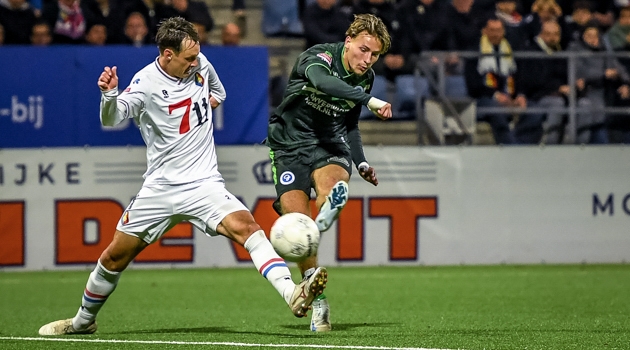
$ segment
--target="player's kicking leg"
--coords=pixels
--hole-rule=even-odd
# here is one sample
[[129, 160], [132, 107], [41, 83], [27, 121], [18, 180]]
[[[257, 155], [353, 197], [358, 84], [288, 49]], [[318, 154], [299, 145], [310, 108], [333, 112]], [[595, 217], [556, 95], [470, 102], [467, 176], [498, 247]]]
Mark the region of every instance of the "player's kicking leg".
[[135, 257], [148, 244], [136, 237], [117, 230], [113, 240], [100, 257], [95, 268], [90, 275], [83, 296], [81, 306], [74, 318], [55, 321], [42, 326], [39, 330], [39, 334], [47, 336], [54, 335], [91, 334], [97, 330], [96, 316], [108, 297], [116, 287], [121, 273]]
[[311, 305], [315, 298], [322, 294], [327, 282], [327, 272], [324, 267], [320, 267], [312, 274], [297, 285], [293, 283], [290, 270], [283, 259], [278, 256], [264, 233], [256, 223], [250, 212], [246, 210], [240, 210], [226, 216], [217, 228], [217, 232], [244, 246], [249, 253], [254, 264], [261, 274], [266, 278], [285, 300], [296, 317], [304, 317], [311, 308]]

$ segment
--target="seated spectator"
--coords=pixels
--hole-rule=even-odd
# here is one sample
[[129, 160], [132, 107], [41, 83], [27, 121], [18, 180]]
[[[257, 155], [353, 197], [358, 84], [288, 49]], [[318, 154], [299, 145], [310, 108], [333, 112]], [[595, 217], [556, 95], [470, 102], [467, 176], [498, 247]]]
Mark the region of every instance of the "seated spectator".
[[613, 26], [609, 30], [606, 34], [607, 39], [610, 44], [612, 49], [616, 51], [626, 51], [630, 50], [630, 7], [625, 7], [620, 10], [619, 18]]
[[565, 23], [562, 32], [561, 44], [564, 50], [568, 47], [571, 42], [580, 41], [583, 32], [587, 26], [594, 24], [594, 20], [591, 3], [587, 0], [579, 0], [574, 2], [573, 6], [573, 10], [570, 15], [565, 17]]
[[[628, 85], [630, 78], [627, 72], [621, 65], [617, 59], [612, 56], [586, 56], [577, 58], [576, 63], [576, 75], [578, 84], [585, 90], [585, 95], [590, 100], [593, 109], [592, 113], [581, 114], [576, 123], [578, 133], [577, 138], [577, 143], [593, 143], [598, 144], [609, 143], [605, 128], [606, 117], [603, 109], [606, 105], [605, 99], [606, 89], [614, 89], [616, 95], [622, 99], [630, 99], [630, 89]], [[602, 42], [598, 25], [594, 25], [586, 28], [580, 41], [572, 42], [568, 50], [578, 52], [585, 52], [606, 53], [607, 49]]]
[[30, 37], [32, 28], [36, 20], [35, 13], [26, 0], [5, 0], [0, 2], [0, 23], [4, 28], [4, 44], [30, 44]]
[[240, 45], [241, 37], [240, 27], [234, 22], [229, 22], [223, 27], [221, 35], [221, 39], [222, 45], [227, 46], [236, 46]]
[[87, 26], [87, 22], [93, 20], [94, 16], [90, 11], [86, 3], [78, 0], [56, 0], [58, 1], [45, 2], [42, 13], [42, 17], [49, 25], [52, 29], [53, 35], [53, 43], [58, 44], [79, 44], [84, 43], [84, 37]]
[[205, 26], [201, 23], [195, 22], [191, 22], [194, 26], [199, 36], [199, 39], [200, 45], [204, 46], [206, 45], [210, 45], [208, 32], [207, 31]]
[[123, 18], [128, 18], [131, 13], [136, 12], [140, 13], [144, 18], [148, 28], [149, 32], [148, 36], [151, 38], [155, 38], [158, 26], [163, 19], [169, 18], [177, 15], [177, 13], [173, 7], [164, 4], [164, 0], [125, 0], [123, 7]]
[[204, 26], [206, 32], [210, 32], [214, 27], [214, 22], [209, 9], [205, 2], [190, 0], [171, 0], [171, 5], [175, 10], [177, 16], [180, 16], [191, 22], [200, 24]]
[[593, 16], [595, 23], [599, 26], [600, 30], [606, 30], [614, 24], [615, 20], [615, 0], [590, 0], [592, 4]]
[[133, 46], [140, 47], [144, 45], [152, 43], [154, 41], [148, 36], [149, 31], [147, 25], [143, 16], [139, 12], [135, 12], [130, 14], [126, 21], [124, 33], [125, 37], [124, 38], [123, 43], [128, 44], [132, 44]]
[[349, 17], [344, 13], [340, 9], [337, 5], [337, 0], [315, 0], [306, 7], [303, 18], [304, 34], [306, 41], [306, 49], [311, 47], [317, 44], [343, 41], [345, 38], [345, 33], [350, 24]]
[[108, 39], [108, 33], [107, 29], [105, 25], [101, 23], [94, 23], [88, 27], [85, 37], [86, 44], [98, 46], [102, 46], [106, 44]]
[[31, 44], [37, 46], [46, 46], [50, 45], [52, 41], [52, 37], [50, 28], [47, 22], [41, 20], [36, 22], [32, 29], [31, 36]]
[[555, 0], [535, 0], [531, 6], [531, 13], [524, 18], [522, 22], [522, 27], [526, 42], [524, 46], [531, 48], [534, 44], [533, 42], [534, 38], [538, 36], [542, 29], [542, 23], [549, 21], [558, 22], [563, 21], [562, 12], [561, 8]]
[[[526, 59], [519, 62], [522, 89], [528, 98], [529, 103], [528, 107], [547, 108], [551, 111], [545, 114], [538, 114], [540, 120], [544, 119], [543, 127], [544, 133], [543, 144], [562, 144], [566, 122], [566, 113], [555, 111], [550, 109], [556, 109], [567, 108], [567, 99], [570, 93], [570, 88], [568, 84], [567, 62], [565, 58], [550, 59]], [[547, 21], [542, 24], [541, 32], [534, 39], [532, 44], [526, 49], [537, 52], [544, 52], [551, 56], [562, 50], [560, 45], [561, 29], [558, 23], [554, 21]], [[584, 91], [575, 86], [578, 96], [577, 107], [588, 109], [591, 105], [590, 101], [582, 95]], [[583, 89], [584, 85], [579, 85]]]
[[[122, 4], [115, 0], [81, 0], [86, 2], [86, 5], [95, 17], [87, 25], [91, 27], [93, 23], [98, 23], [106, 28], [107, 31], [106, 36], [108, 44], [117, 44], [122, 42], [124, 24], [126, 18]], [[98, 38], [93, 37], [97, 42], [100, 41], [100, 32], [101, 28], [97, 26], [96, 33]], [[86, 32], [86, 37], [89, 30], [89, 28]], [[96, 42], [92, 43], [98, 45]]]
[[[486, 21], [486, 25], [482, 30], [482, 34], [479, 44], [480, 58], [466, 60], [465, 73], [466, 84], [471, 97], [476, 98], [478, 107], [511, 107], [526, 108], [527, 100], [524, 94], [517, 90], [519, 86], [516, 80], [517, 66], [512, 54], [512, 50], [504, 35], [504, 30], [502, 21], [495, 17], [491, 17]], [[536, 137], [523, 132], [519, 135], [523, 140], [518, 140], [510, 127], [512, 117], [511, 113], [491, 113], [486, 115], [478, 114], [476, 119], [488, 122], [492, 129], [496, 144], [515, 144], [521, 141], [526, 142]], [[529, 116], [522, 114], [519, 118], [517, 125], [523, 123], [527, 123]]]
[[396, 18], [396, 10], [394, 2], [385, 0], [356, 0], [353, 11], [354, 14], [366, 14], [364, 13], [372, 14], [380, 18], [387, 27], [388, 31], [391, 33], [394, 29], [392, 25]]
[[[630, 7], [624, 7], [620, 9], [619, 18], [606, 34], [607, 40], [613, 50], [619, 52], [626, 52], [630, 51]], [[619, 143], [630, 144], [630, 115], [626, 114], [615, 114], [607, 116], [607, 120], [609, 137], [609, 142], [614, 143]], [[630, 101], [621, 99], [615, 96], [611, 98], [613, 106], [618, 107], [630, 107]], [[624, 57], [619, 57], [618, 60], [627, 71], [630, 71], [630, 58]]]
[[453, 0], [448, 7], [447, 17], [449, 20], [449, 42], [452, 50], [459, 51], [463, 51], [478, 50], [479, 45], [480, 31], [485, 24], [483, 22], [483, 17], [476, 15], [473, 11], [474, 0]]
[[505, 30], [505, 36], [513, 50], [519, 51], [525, 42], [525, 37], [523, 29], [521, 26], [522, 16], [517, 10], [517, 0], [496, 0], [496, 10], [495, 14], [503, 23]]

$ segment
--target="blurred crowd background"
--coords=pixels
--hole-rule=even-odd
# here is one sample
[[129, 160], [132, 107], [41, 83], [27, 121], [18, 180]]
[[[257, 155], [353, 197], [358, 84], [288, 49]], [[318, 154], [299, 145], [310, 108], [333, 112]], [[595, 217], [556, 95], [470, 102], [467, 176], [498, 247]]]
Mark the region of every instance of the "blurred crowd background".
[[[392, 47], [374, 67], [376, 79], [371, 92], [376, 96], [394, 103], [396, 120], [416, 120], [424, 118], [424, 101], [436, 99], [440, 101], [472, 101], [477, 109], [475, 120], [489, 125], [493, 142], [499, 144], [630, 143], [630, 116], [624, 111], [630, 104], [630, 0], [284, 0], [0, 0], [0, 45], [152, 45], [157, 27], [163, 18], [182, 16], [195, 24], [204, 45], [266, 45], [265, 37], [292, 45], [273, 45], [271, 51], [289, 47], [293, 54], [318, 43], [342, 41], [354, 14], [371, 13], [382, 19], [392, 34]], [[286, 68], [293, 64], [289, 59], [279, 73], [270, 70], [270, 94], [272, 107], [280, 101], [286, 78]], [[368, 120], [375, 118], [365, 109], [361, 119]], [[573, 135], [567, 139], [568, 125]]]

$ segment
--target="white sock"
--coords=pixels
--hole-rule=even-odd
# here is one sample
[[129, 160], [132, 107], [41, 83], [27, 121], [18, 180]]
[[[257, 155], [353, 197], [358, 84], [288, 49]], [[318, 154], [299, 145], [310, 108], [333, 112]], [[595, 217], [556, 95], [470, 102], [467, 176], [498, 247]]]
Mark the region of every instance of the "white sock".
[[251, 235], [243, 245], [249, 253], [256, 267], [262, 276], [266, 278], [280, 294], [285, 300], [289, 304], [295, 285], [291, 277], [291, 273], [286, 263], [282, 258], [278, 256], [270, 242], [261, 229]]
[[82, 299], [82, 304], [76, 315], [72, 320], [73, 326], [75, 330], [80, 330], [84, 329], [94, 322], [97, 314], [107, 299], [109, 295], [113, 292], [116, 287], [121, 273], [109, 271], [98, 261], [96, 266], [90, 275]]

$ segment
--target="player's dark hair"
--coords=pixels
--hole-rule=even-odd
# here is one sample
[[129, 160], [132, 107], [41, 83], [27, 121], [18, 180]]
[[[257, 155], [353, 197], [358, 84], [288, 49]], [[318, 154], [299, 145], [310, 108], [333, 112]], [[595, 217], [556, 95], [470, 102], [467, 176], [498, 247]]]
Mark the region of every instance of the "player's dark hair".
[[182, 49], [182, 44], [185, 39], [189, 39], [195, 42], [199, 42], [199, 36], [193, 24], [181, 17], [171, 17], [161, 22], [156, 35], [156, 42], [161, 53], [167, 48], [171, 49], [178, 54]]
[[376, 37], [381, 43], [382, 47], [379, 53], [380, 55], [388, 51], [391, 44], [391, 38], [385, 25], [381, 19], [371, 14], [359, 14], [354, 16], [354, 20], [346, 32], [346, 36], [353, 38], [357, 37], [362, 32], [366, 32], [371, 35]]

